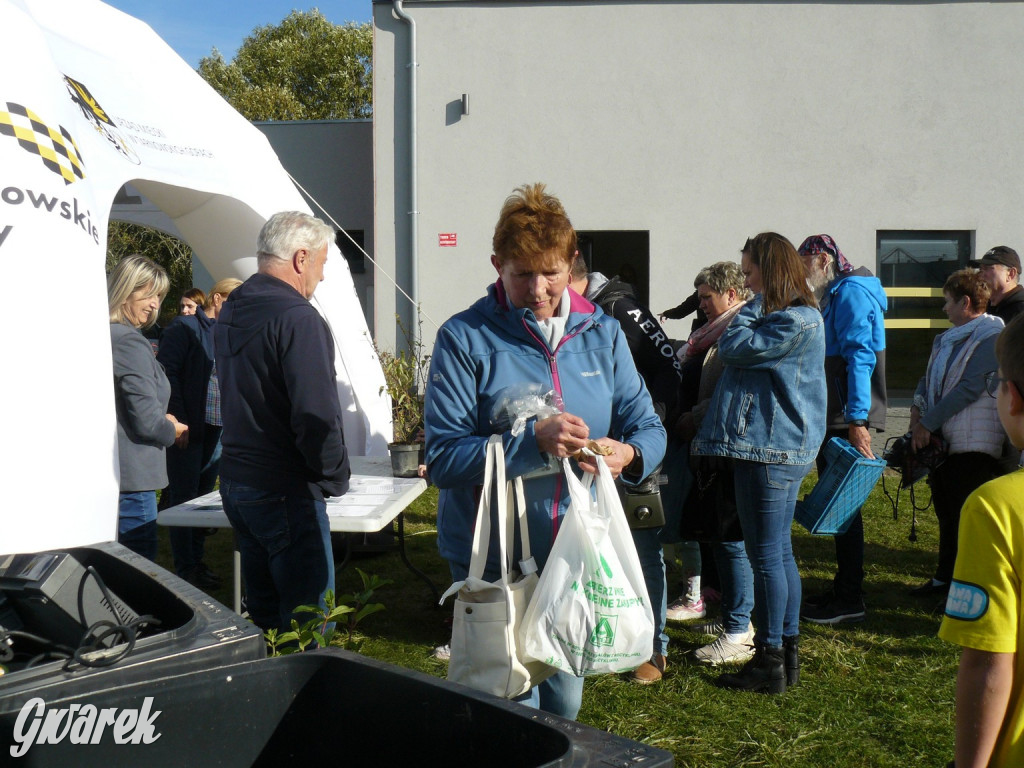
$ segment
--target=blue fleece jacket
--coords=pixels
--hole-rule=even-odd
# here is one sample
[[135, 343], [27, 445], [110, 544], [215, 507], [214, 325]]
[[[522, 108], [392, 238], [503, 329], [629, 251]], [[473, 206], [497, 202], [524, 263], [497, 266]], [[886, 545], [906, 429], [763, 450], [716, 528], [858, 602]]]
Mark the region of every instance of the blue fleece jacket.
[[427, 462], [431, 479], [439, 488], [438, 543], [442, 557], [468, 566], [479, 490], [482, 481], [487, 439], [492, 434], [502, 433], [508, 476], [527, 475], [525, 486], [532, 553], [542, 568], [569, 502], [559, 468], [544, 473], [549, 458], [539, 450], [534, 431], [535, 419], [530, 419], [522, 433], [512, 436], [509, 421], [501, 416], [503, 404], [530, 385], [540, 392], [553, 390], [561, 396], [565, 411], [581, 417], [589, 426], [591, 439], [606, 436], [634, 445], [642, 453], [644, 478], [662, 461], [667, 437], [630, 355], [628, 345], [618, 323], [589, 301], [570, 291], [571, 305], [564, 336], [552, 353], [531, 311], [509, 306], [499, 281], [469, 309], [450, 318], [439, 331], [433, 351], [425, 406]]
[[870, 428], [884, 431], [887, 402], [885, 379], [885, 342], [884, 313], [887, 308], [887, 298], [879, 280], [863, 267], [848, 275], [841, 275], [830, 283], [821, 302], [825, 333], [825, 370], [828, 396], [827, 419], [828, 429], [845, 429], [850, 421], [866, 419]]

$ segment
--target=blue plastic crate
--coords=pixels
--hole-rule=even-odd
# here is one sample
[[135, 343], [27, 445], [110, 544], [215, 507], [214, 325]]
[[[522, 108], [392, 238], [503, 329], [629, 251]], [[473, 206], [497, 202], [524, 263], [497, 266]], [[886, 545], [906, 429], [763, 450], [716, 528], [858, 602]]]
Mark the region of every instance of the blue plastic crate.
[[831, 438], [825, 448], [825, 458], [827, 465], [810, 494], [796, 504], [795, 519], [811, 533], [819, 535], [837, 535], [846, 531], [858, 509], [864, 504], [886, 466], [884, 459], [867, 459], [844, 439]]

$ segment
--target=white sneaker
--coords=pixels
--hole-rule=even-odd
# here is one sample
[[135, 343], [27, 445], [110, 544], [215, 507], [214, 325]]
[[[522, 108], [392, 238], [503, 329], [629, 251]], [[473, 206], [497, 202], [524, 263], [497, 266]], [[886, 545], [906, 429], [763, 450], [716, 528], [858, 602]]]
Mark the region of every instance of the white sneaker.
[[720, 635], [713, 643], [694, 650], [694, 658], [700, 663], [716, 666], [726, 664], [743, 662], [754, 656], [753, 636], [749, 632], [744, 638], [744, 642], [736, 643], [727, 640], [724, 634]]
[[445, 644], [435, 648], [432, 655], [434, 659], [446, 662], [450, 660], [451, 654], [451, 648], [450, 644]]
[[688, 629], [696, 633], [712, 637], [716, 637], [724, 633], [724, 628], [719, 619], [713, 619], [689, 626]]
[[666, 618], [671, 621], [681, 622], [704, 618], [706, 614], [706, 610], [704, 602], [702, 598], [698, 598], [697, 602], [688, 602], [684, 595], [677, 599], [667, 606], [666, 614]]

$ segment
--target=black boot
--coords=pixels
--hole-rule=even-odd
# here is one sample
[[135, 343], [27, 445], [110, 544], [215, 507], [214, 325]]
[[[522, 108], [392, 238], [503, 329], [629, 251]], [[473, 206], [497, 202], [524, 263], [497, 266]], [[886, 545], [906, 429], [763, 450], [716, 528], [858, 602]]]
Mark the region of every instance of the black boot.
[[721, 675], [714, 683], [719, 687], [740, 690], [778, 694], [785, 692], [787, 687], [784, 654], [783, 648], [772, 648], [758, 643], [755, 647], [754, 657], [744, 665], [740, 672]]
[[788, 688], [795, 686], [799, 683], [800, 673], [800, 667], [798, 653], [799, 636], [783, 636], [783, 645], [786, 683]]

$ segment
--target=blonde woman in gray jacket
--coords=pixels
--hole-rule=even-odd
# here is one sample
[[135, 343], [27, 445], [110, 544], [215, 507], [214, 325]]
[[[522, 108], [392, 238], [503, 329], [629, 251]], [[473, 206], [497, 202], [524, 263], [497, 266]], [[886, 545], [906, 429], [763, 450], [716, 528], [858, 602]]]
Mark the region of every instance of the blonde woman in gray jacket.
[[169, 280], [164, 269], [147, 257], [136, 254], [122, 259], [109, 274], [107, 282], [120, 474], [118, 541], [136, 553], [155, 561], [157, 555], [156, 506], [156, 490], [166, 486], [167, 478], [164, 450], [188, 429], [167, 412], [171, 388], [162, 368], [155, 358], [152, 346], [140, 331], [156, 323], [161, 303], [169, 288]]

